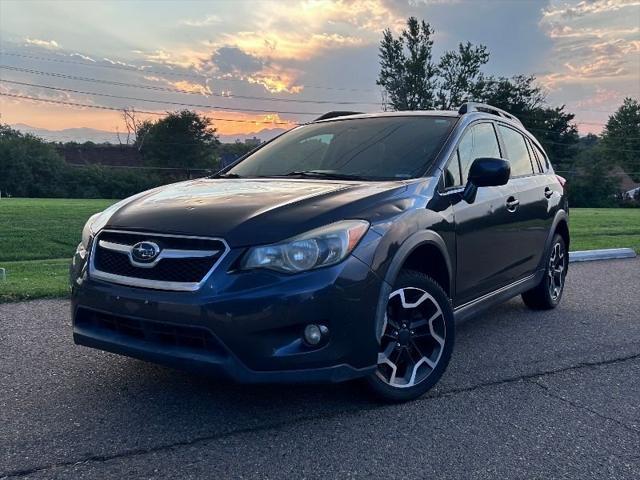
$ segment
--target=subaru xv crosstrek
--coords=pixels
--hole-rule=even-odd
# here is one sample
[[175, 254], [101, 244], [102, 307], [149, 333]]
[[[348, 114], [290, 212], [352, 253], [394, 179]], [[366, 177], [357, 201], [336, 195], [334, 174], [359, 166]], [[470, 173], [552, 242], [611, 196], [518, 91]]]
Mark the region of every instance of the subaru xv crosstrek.
[[376, 394], [392, 402], [416, 398], [434, 385], [444, 373], [454, 347], [455, 322], [518, 295], [533, 309], [553, 309], [561, 300], [568, 263], [569, 229], [564, 179], [556, 175], [540, 143], [511, 114], [487, 105], [466, 103], [457, 111], [426, 111], [371, 114], [332, 113], [295, 128], [265, 144], [214, 176], [164, 186], [130, 197], [89, 218], [71, 266], [73, 337], [77, 344], [245, 382], [334, 382], [363, 378]]

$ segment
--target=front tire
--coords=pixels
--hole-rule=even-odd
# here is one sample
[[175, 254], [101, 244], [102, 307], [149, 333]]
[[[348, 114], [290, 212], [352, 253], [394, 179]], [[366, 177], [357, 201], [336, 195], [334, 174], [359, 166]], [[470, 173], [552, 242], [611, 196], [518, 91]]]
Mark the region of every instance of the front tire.
[[568, 264], [568, 255], [565, 242], [561, 235], [555, 234], [545, 262], [545, 275], [539, 284], [532, 289], [522, 294], [522, 298], [526, 306], [534, 310], [546, 310], [555, 308], [560, 302], [563, 293]]
[[388, 402], [402, 402], [417, 398], [425, 393], [435, 385], [444, 373], [451, 357], [454, 344], [455, 332], [453, 312], [450, 300], [439, 284], [425, 274], [410, 270], [402, 270], [389, 296], [378, 356], [378, 369], [366, 379], [369, 386], [377, 396]]

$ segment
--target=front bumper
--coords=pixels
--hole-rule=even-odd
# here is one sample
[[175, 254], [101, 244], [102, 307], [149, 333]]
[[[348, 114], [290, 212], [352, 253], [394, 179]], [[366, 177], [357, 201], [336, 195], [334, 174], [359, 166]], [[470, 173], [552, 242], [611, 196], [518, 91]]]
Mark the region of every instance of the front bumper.
[[[262, 270], [244, 272], [230, 270], [242, 252], [232, 250], [199, 291], [193, 292], [170, 292], [124, 286], [93, 280], [87, 276], [81, 260], [72, 269], [72, 309], [74, 342], [78, 344], [175, 367], [198, 371], [242, 382], [336, 382], [364, 376], [374, 371], [377, 362], [376, 307], [382, 283], [365, 262], [354, 256], [335, 266], [295, 275], [288, 275]], [[316, 347], [307, 346], [301, 338], [305, 326], [311, 323], [326, 325], [330, 331], [327, 340]]]

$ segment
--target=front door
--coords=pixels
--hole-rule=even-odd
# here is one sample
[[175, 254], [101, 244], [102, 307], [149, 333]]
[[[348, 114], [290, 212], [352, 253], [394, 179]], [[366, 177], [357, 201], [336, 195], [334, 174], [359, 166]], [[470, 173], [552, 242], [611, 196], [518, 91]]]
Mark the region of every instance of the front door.
[[[453, 206], [456, 228], [456, 284], [455, 307], [464, 304], [509, 283], [512, 277], [512, 266], [519, 247], [515, 238], [516, 234], [510, 226], [514, 213], [508, 203], [514, 194], [513, 187], [508, 184], [503, 186], [479, 188], [474, 202], [470, 204], [456, 196]], [[453, 188], [466, 184], [469, 168], [476, 158], [487, 157], [502, 158], [501, 152], [493, 123], [489, 122], [474, 123], [466, 130], [445, 173], [446, 187]], [[455, 161], [459, 162], [457, 168], [450, 168], [455, 165]]]

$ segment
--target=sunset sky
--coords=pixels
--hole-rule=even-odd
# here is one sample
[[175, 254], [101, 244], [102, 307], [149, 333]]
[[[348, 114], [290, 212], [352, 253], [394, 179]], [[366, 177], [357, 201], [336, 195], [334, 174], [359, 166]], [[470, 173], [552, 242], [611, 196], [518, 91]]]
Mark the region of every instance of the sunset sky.
[[[564, 104], [575, 113], [581, 133], [600, 131], [609, 114], [619, 106], [625, 96], [640, 97], [640, 0], [529, 1], [465, 0], [220, 1], [214, 2], [123, 1], [49, 2], [0, 0], [0, 93], [117, 109], [127, 106], [153, 114], [181, 108], [179, 103], [213, 117], [219, 132], [226, 135], [257, 133], [264, 129], [286, 128], [330, 110], [380, 111], [380, 90], [375, 84], [378, 71], [378, 44], [385, 27], [399, 31], [410, 14], [426, 20], [436, 29], [434, 57], [464, 41], [486, 45], [492, 56], [483, 73], [496, 75], [535, 74], [548, 93], [549, 104]], [[40, 102], [0, 95], [0, 122], [57, 130], [84, 126], [109, 131], [125, 129], [118, 111]]]

